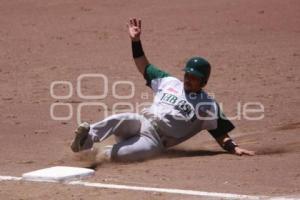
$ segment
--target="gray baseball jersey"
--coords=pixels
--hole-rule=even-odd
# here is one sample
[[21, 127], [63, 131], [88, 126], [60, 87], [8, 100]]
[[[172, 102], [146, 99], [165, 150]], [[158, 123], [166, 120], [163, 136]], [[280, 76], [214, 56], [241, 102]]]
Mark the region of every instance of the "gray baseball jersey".
[[156, 128], [157, 132], [167, 140], [168, 146], [173, 146], [193, 136], [202, 130], [213, 130], [217, 128], [218, 122], [218, 107], [214, 99], [209, 96], [206, 92], [202, 90], [197, 93], [187, 93], [184, 89], [183, 82], [176, 78], [160, 70], [153, 65], [149, 65], [146, 69], [145, 73], [145, 77], [147, 81], [147, 85], [150, 86], [155, 94], [152, 106], [143, 110], [142, 113], [146, 118], [150, 119]]

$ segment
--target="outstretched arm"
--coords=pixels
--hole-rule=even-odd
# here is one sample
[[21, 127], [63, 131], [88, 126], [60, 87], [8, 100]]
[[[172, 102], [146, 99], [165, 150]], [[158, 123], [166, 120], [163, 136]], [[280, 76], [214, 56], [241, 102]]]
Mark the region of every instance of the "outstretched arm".
[[235, 128], [233, 124], [232, 124], [230, 120], [228, 120], [220, 108], [219, 104], [217, 103], [218, 114], [217, 127], [216, 129], [212, 130], [208, 130], [208, 131], [215, 139], [222, 148], [227, 151], [234, 154], [239, 155], [255, 155], [255, 152], [240, 148], [229, 136], [228, 133], [234, 129]]
[[137, 67], [137, 68], [142, 75], [144, 75], [144, 72], [146, 67], [149, 63], [143, 51], [143, 50], [140, 38], [141, 34], [141, 21], [140, 19], [132, 18], [129, 20], [129, 24], [127, 24], [128, 29], [132, 44], [132, 50], [134, 61]]
[[255, 152], [240, 148], [239, 146], [234, 143], [232, 139], [227, 135], [229, 134], [225, 134], [219, 137], [215, 138], [216, 140], [223, 149], [226, 150], [231, 153], [238, 155], [247, 155], [251, 156], [255, 155]]

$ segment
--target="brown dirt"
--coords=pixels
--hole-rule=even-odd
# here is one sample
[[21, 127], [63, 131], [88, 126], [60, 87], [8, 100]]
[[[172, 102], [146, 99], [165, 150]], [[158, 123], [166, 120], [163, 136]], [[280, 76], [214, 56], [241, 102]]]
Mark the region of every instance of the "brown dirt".
[[[92, 166], [92, 162], [72, 153], [68, 147], [76, 124], [76, 117], [66, 121], [55, 121], [50, 118], [50, 105], [56, 102], [70, 103], [75, 111], [80, 102], [85, 102], [76, 95], [76, 80], [79, 75], [89, 73], [101, 73], [108, 76], [110, 93], [106, 98], [98, 101], [107, 104], [110, 113], [114, 104], [118, 102], [111, 94], [112, 84], [118, 80], [134, 80], [136, 88], [134, 97], [126, 102], [141, 103], [145, 101], [141, 96], [152, 92], [145, 88], [143, 79], [138, 73], [132, 61], [130, 45], [125, 24], [130, 17], [137, 16], [143, 19], [143, 42], [145, 50], [151, 62], [178, 77], [182, 77], [181, 69], [186, 59], [193, 55], [203, 55], [213, 64], [213, 71], [207, 90], [215, 95], [216, 99], [224, 104], [224, 109], [228, 116], [235, 116], [237, 102], [262, 102], [265, 108], [265, 118], [259, 121], [234, 120], [237, 128], [231, 135], [243, 147], [255, 150], [258, 155], [253, 157], [239, 157], [224, 153], [205, 132], [169, 151], [160, 158], [148, 161], [128, 164], [106, 163], [96, 166], [96, 176], [87, 180], [92, 181], [156, 187], [164, 187], [256, 195], [300, 195], [300, 173], [300, 137], [299, 132], [300, 84], [300, 48], [300, 2], [296, 0], [271, 0], [267, 1], [253, 0], [245, 0], [177, 1], [98, 1], [68, 0], [62, 1], [13, 0], [0, 2], [0, 121], [1, 125], [0, 144], [0, 175], [20, 176], [24, 172], [57, 165], [78, 166]], [[101, 196], [105, 199], [156, 199], [183, 199], [188, 197], [182, 196], [111, 190], [89, 189], [80, 187], [60, 185], [17, 182], [1, 182], [0, 198], [19, 199], [94, 199]], [[69, 81], [73, 84], [74, 94], [69, 100], [55, 100], [50, 95], [50, 83], [59, 80]], [[98, 94], [101, 84], [96, 81], [87, 83], [83, 88], [84, 94]], [[99, 110], [86, 111], [84, 116], [87, 120], [98, 121], [103, 112]], [[56, 112], [66, 116], [67, 111], [63, 108], [59, 108]], [[62, 95], [67, 93], [66, 87], [56, 89]], [[119, 94], [125, 94], [130, 90], [126, 87]]]

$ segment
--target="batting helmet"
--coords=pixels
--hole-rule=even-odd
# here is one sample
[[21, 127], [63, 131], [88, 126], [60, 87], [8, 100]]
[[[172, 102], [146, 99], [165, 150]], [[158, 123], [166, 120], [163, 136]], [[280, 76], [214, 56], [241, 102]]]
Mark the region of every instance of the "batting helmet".
[[186, 73], [190, 73], [200, 78], [204, 81], [204, 83], [205, 85], [208, 81], [210, 75], [211, 67], [211, 66], [208, 61], [203, 58], [199, 57], [193, 57], [188, 60], [184, 69], [183, 69]]

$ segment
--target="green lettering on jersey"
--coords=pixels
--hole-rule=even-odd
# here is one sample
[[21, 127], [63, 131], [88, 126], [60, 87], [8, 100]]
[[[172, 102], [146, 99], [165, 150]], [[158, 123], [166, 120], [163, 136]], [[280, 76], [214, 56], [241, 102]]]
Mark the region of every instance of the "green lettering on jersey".
[[163, 95], [161, 99], [161, 101], [164, 101], [174, 105], [176, 102], [178, 98], [174, 95], [167, 93], [163, 93]]

